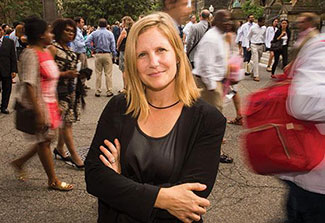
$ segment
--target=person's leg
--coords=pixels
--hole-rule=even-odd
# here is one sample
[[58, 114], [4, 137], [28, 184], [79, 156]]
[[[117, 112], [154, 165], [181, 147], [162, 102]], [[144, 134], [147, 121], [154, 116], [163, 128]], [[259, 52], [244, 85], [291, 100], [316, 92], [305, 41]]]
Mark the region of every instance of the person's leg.
[[100, 95], [101, 91], [101, 87], [102, 71], [103, 68], [102, 63], [101, 54], [96, 54], [95, 57], [95, 65], [96, 81], [96, 90], [95, 95], [98, 96]]
[[8, 107], [9, 102], [12, 88], [12, 78], [10, 77], [2, 77], [2, 96], [1, 107], [1, 111], [5, 111]]
[[288, 63], [288, 47], [287, 46], [283, 46], [282, 51], [282, 58], [283, 62], [282, 60], [283, 65], [282, 70]]
[[279, 61], [280, 52], [276, 51], [274, 51], [274, 62], [272, 66], [272, 73], [270, 74], [274, 75]]
[[259, 70], [258, 55], [258, 46], [253, 44], [251, 45], [251, 49], [252, 59], [251, 57], [253, 64], [253, 74], [254, 78], [258, 78], [259, 76]]
[[112, 55], [110, 54], [106, 54], [105, 62], [104, 67], [104, 71], [106, 83], [106, 89], [107, 96], [112, 96], [112, 71], [113, 67], [112, 60]]
[[64, 183], [59, 180], [58, 179], [55, 173], [54, 166], [54, 162], [51, 154], [50, 147], [50, 143], [49, 141], [45, 141], [38, 144], [38, 148], [37, 153], [38, 151], [39, 158], [48, 177], [48, 184], [50, 188], [58, 190], [70, 190], [74, 187], [72, 185]]
[[269, 51], [269, 58], [267, 67], [267, 71], [271, 72], [272, 70], [272, 68], [271, 67], [274, 56], [274, 52], [273, 51]]
[[62, 128], [62, 135], [64, 139], [64, 141], [71, 155], [71, 158], [74, 163], [79, 166], [80, 166], [84, 165], [82, 160], [81, 159], [79, 155], [76, 151], [76, 150], [73, 139], [72, 127], [72, 123], [67, 123], [65, 122]]
[[15, 160], [14, 160], [10, 163], [13, 168], [15, 169], [16, 173], [18, 179], [22, 181], [25, 181], [27, 176], [25, 175], [27, 175], [24, 170], [23, 167], [28, 160], [30, 159], [37, 153], [38, 149], [38, 144], [35, 144], [30, 147], [30, 148], [24, 155], [19, 158]]

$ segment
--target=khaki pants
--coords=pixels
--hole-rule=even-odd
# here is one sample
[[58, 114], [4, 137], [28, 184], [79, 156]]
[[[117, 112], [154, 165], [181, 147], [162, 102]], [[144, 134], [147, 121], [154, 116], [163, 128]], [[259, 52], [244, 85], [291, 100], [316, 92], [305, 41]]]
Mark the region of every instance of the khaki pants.
[[259, 64], [261, 60], [262, 55], [264, 50], [264, 45], [259, 45], [251, 44], [252, 57], [253, 67], [254, 65], [253, 71], [254, 77], [259, 77]]
[[79, 57], [79, 59], [81, 63], [81, 69], [88, 68], [87, 57], [85, 53], [81, 53]]
[[199, 87], [201, 91], [201, 95], [202, 99], [211, 105], [215, 107], [221, 112], [222, 112], [223, 106], [223, 86], [221, 82], [217, 81], [217, 85], [216, 89], [212, 90], [207, 90], [207, 89], [201, 78], [200, 78], [196, 76], [196, 82], [198, 89]]
[[107, 93], [112, 92], [112, 68], [113, 70], [112, 55], [109, 53], [103, 53], [101, 54], [96, 54], [95, 57], [95, 63], [96, 83], [96, 93], [100, 93], [101, 92], [101, 88], [102, 72], [104, 70], [105, 77], [106, 83]]

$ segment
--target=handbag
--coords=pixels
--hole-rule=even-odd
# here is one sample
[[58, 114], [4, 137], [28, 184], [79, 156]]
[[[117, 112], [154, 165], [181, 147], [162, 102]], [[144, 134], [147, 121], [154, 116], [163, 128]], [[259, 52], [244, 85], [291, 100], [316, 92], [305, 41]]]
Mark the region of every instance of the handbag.
[[14, 107], [16, 111], [15, 124], [16, 122], [16, 129], [25, 133], [31, 134], [34, 135], [38, 132], [37, 129], [37, 118], [35, 110], [30, 108], [25, 107], [24, 105], [17, 100], [16, 99], [15, 107]]
[[312, 170], [315, 167], [323, 160], [325, 153], [325, 136], [320, 134], [314, 122], [304, 121], [296, 119], [287, 113], [286, 102], [291, 81], [287, 79], [275, 85], [263, 89], [249, 96], [247, 106], [244, 112], [244, 125], [246, 132], [243, 136], [244, 150], [248, 161], [252, 169], [259, 174], [265, 175], [294, 172], [303, 172]]
[[278, 40], [274, 41], [271, 41], [271, 49], [270, 47], [271, 51], [278, 51], [282, 50], [283, 42], [282, 40]]

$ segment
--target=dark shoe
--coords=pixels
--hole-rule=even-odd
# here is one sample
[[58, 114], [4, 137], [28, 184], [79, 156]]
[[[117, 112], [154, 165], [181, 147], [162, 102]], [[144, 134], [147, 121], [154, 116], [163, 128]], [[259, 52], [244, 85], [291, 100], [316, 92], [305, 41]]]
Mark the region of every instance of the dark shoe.
[[112, 97], [113, 95], [113, 93], [112, 92], [108, 92], [107, 95], [107, 97]]
[[96, 93], [95, 94], [96, 97], [100, 97], [100, 94]]
[[86, 84], [84, 88], [87, 89], [92, 89], [88, 86]]
[[82, 165], [77, 165], [72, 159], [72, 158], [67, 162], [69, 162], [73, 165], [71, 166], [77, 167], [75, 168], [82, 170], [80, 169], [84, 169], [85, 165], [84, 164]]
[[220, 155], [220, 162], [223, 163], [233, 163], [233, 158], [230, 157], [224, 154]]
[[60, 157], [62, 161], [70, 161], [71, 163], [72, 160], [70, 156], [68, 156], [64, 157], [63, 155], [59, 153], [57, 149], [56, 148], [53, 150], [54, 156], [55, 154], [55, 158], [56, 160], [58, 155]]
[[5, 114], [9, 114], [9, 110], [7, 109], [1, 109], [1, 113]]
[[245, 72], [245, 76], [250, 76], [251, 74], [252, 73]]

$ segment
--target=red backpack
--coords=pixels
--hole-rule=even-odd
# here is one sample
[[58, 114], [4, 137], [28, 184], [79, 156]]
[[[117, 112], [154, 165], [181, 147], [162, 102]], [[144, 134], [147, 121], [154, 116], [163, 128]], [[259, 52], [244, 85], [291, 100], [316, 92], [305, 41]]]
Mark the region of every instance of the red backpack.
[[253, 170], [259, 174], [272, 174], [292, 172], [302, 172], [311, 170], [323, 160], [325, 152], [325, 136], [321, 135], [313, 122], [304, 121], [298, 120], [288, 114], [286, 108], [286, 102], [289, 88], [291, 84], [291, 80], [284, 80], [275, 85], [263, 89], [249, 96], [247, 106], [244, 112], [244, 127], [247, 129], [243, 136], [243, 147], [248, 161]]

